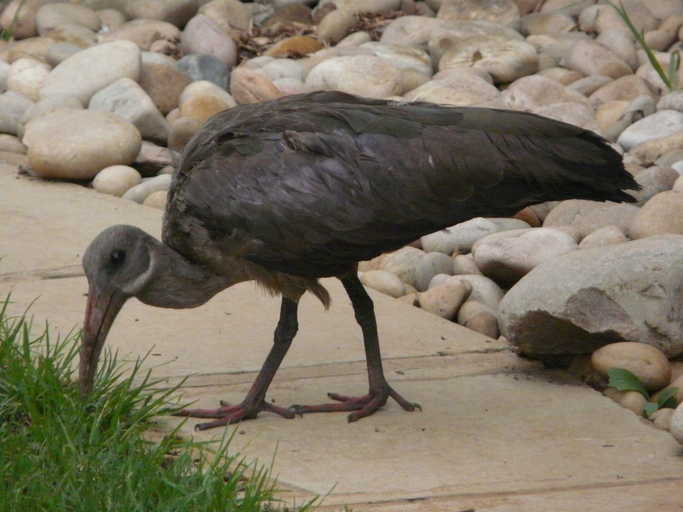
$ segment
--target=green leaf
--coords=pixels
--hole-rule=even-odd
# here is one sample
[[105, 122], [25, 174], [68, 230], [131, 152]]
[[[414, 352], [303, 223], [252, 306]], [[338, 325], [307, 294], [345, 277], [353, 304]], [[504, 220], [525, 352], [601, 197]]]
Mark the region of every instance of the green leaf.
[[653, 402], [647, 402], [643, 405], [643, 409], [647, 417], [650, 418], [659, 408], [658, 404]]
[[661, 392], [657, 399], [657, 403], [660, 409], [663, 408], [670, 408], [675, 409], [677, 405], [675, 397], [679, 390], [678, 386], [665, 389]]
[[613, 387], [621, 391], [636, 391], [640, 393], [649, 400], [649, 394], [640, 380], [629, 370], [621, 368], [610, 368], [607, 372], [609, 379], [608, 386]]

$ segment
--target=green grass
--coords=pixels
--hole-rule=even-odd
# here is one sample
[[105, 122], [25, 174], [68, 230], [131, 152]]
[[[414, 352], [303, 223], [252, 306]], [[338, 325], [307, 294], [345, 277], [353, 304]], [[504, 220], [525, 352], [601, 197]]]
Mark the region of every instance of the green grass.
[[[276, 489], [269, 478], [269, 469], [249, 466], [236, 455], [227, 455], [230, 438], [214, 443], [200, 443], [181, 439], [175, 430], [158, 442], [146, 441], [144, 435], [157, 416], [178, 410], [173, 398], [177, 390], [154, 391], [155, 382], [141, 369], [139, 361], [125, 371], [111, 353], [103, 356], [92, 396], [84, 404], [74, 382], [74, 368], [78, 353], [78, 333], [53, 342], [49, 337], [47, 326], [41, 335], [32, 335], [31, 322], [24, 317], [8, 317], [8, 298], [0, 302], [0, 511], [123, 511], [127, 512], [176, 511], [257, 511], [287, 509], [275, 496]], [[307, 503], [301, 510], [308, 509], [313, 503]]]

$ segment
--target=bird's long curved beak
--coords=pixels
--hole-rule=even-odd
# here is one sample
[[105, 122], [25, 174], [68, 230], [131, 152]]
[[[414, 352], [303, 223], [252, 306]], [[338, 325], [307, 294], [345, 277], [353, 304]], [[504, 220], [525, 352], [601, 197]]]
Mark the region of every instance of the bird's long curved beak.
[[89, 289], [80, 352], [79, 381], [80, 391], [83, 398], [87, 397], [92, 390], [94, 378], [96, 373], [98, 361], [108, 333], [116, 317], [128, 298], [125, 294], [116, 290], [103, 290], [92, 284]]

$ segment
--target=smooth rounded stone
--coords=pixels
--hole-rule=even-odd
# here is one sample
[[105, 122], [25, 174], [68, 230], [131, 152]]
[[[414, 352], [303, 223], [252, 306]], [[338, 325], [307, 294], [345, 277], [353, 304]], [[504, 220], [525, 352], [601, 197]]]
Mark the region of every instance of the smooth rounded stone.
[[53, 96], [38, 101], [25, 111], [23, 115], [20, 117], [17, 129], [18, 134], [23, 134], [25, 130], [25, 125], [34, 118], [62, 108], [77, 109], [83, 109], [84, 107], [79, 100], [72, 96]]
[[447, 255], [439, 252], [432, 252], [426, 254], [417, 265], [415, 271], [416, 289], [421, 292], [428, 289], [431, 279], [438, 274], [453, 274], [453, 259]]
[[607, 246], [620, 244], [628, 242], [627, 238], [621, 230], [616, 226], [606, 226], [595, 231], [589, 234], [583, 239], [579, 245], [579, 249], [592, 249]]
[[127, 20], [126, 16], [120, 11], [116, 9], [110, 8], [106, 8], [95, 11], [98, 16], [100, 20], [101, 25], [101, 29], [105, 31], [109, 31], [120, 26], [124, 24]]
[[640, 144], [650, 140], [662, 138], [683, 131], [683, 112], [679, 112], [674, 110], [661, 110], [651, 115], [636, 122], [623, 131], [616, 142], [627, 151]]
[[416, 274], [415, 273], [417, 265], [421, 259], [425, 256], [425, 251], [407, 246], [399, 250], [388, 254], [381, 260], [379, 270], [385, 270], [397, 275], [402, 282], [417, 288]]
[[312, 17], [312, 9], [302, 3], [294, 3], [286, 3], [277, 7], [272, 15], [261, 24], [262, 27], [277, 30], [285, 26], [297, 23], [310, 26], [313, 22]]
[[134, 161], [141, 147], [141, 135], [133, 124], [117, 115], [109, 112], [85, 110], [61, 109], [33, 119], [26, 126], [23, 142], [27, 145], [30, 165], [39, 177], [55, 179], [91, 179], [101, 170], [109, 166], [119, 164], [128, 165]]
[[177, 69], [183, 72], [193, 81], [210, 81], [228, 92], [228, 84], [230, 76], [230, 72], [226, 64], [216, 56], [205, 54], [194, 54], [192, 55], [187, 55], [180, 59], [176, 65]]
[[186, 144], [199, 130], [203, 125], [203, 121], [193, 117], [182, 117], [170, 123], [170, 129], [168, 139], [168, 147], [179, 152]]
[[679, 307], [683, 290], [679, 285], [683, 277], [683, 235], [665, 235], [591, 250], [573, 251], [539, 265], [506, 293], [498, 310], [503, 335], [524, 353], [534, 357], [555, 359], [570, 355], [591, 353], [616, 339], [628, 339], [657, 347], [669, 358], [683, 353], [683, 311]]
[[167, 174], [163, 174], [158, 176], [146, 179], [138, 185], [128, 190], [122, 197], [124, 199], [130, 200], [142, 205], [148, 196], [154, 192], [161, 191], [169, 191], [171, 184], [172, 176]]
[[142, 204], [148, 206], [163, 210], [164, 210], [166, 205], [168, 194], [167, 190], [160, 190], [150, 193], [144, 200]]
[[166, 142], [169, 131], [168, 123], [156, 107], [150, 97], [138, 83], [129, 78], [121, 78], [93, 95], [89, 103], [89, 109], [99, 111], [111, 112], [131, 122], [140, 132], [143, 138], [153, 140]]
[[283, 95], [288, 96], [286, 95], [301, 94], [307, 92], [305, 84], [300, 80], [293, 78], [288, 77], [284, 77], [273, 81], [273, 83]]
[[40, 62], [47, 63], [45, 59], [45, 54], [50, 46], [56, 42], [52, 37], [47, 36], [43, 37], [34, 37], [17, 41], [5, 46], [3, 53], [5, 62], [11, 63], [20, 58], [32, 58]]
[[609, 369], [618, 368], [629, 370], [640, 380], [649, 392], [654, 392], [664, 388], [671, 380], [671, 369], [667, 356], [654, 346], [635, 342], [617, 342], [602, 347], [594, 352], [591, 359], [593, 366], [601, 373], [606, 376]]
[[[659, 156], [654, 163], [655, 165], [667, 167], [672, 167], [679, 162], [683, 161], [683, 149], [672, 149]], [[675, 169], [680, 175], [681, 173], [681, 169]]]
[[189, 117], [194, 118], [204, 123], [210, 118], [219, 113], [230, 108], [230, 105], [222, 99], [211, 95], [204, 96], [194, 96], [183, 102], [180, 108], [181, 117]]
[[302, 67], [299, 62], [288, 58], [278, 58], [264, 65], [261, 69], [271, 69], [277, 71], [280, 75], [280, 77], [285, 78], [285, 77], [294, 78], [301, 81], [302, 75]]
[[527, 14], [520, 19], [520, 32], [525, 35], [540, 34], [555, 34], [569, 32], [576, 28], [576, 22], [572, 17], [562, 12], [555, 12], [543, 13], [540, 12]]
[[92, 183], [93, 188], [98, 192], [113, 195], [120, 198], [126, 192], [133, 187], [141, 183], [142, 178], [139, 172], [135, 169], [129, 166], [123, 165], [113, 165], [105, 168], [98, 172]]
[[[499, 95], [497, 88], [494, 96], [487, 88], [494, 87], [483, 81], [487, 86], [480, 91], [474, 92], [469, 92], [465, 90], [466, 86], [461, 89], [457, 89], [442, 85], [441, 83], [433, 81], [429, 81], [405, 93], [403, 97], [409, 101], [420, 101], [453, 106], [465, 106], [472, 105], [497, 98]], [[481, 91], [482, 95], [476, 93]]]
[[566, 102], [543, 106], [537, 109], [533, 110], [533, 113], [580, 127], [594, 132], [599, 133], [600, 128], [595, 119], [593, 109], [584, 105], [571, 102]]
[[503, 91], [501, 98], [507, 107], [515, 110], [532, 111], [544, 106], [559, 103], [564, 103], [568, 102], [580, 104], [586, 107], [590, 107], [588, 100], [581, 94], [549, 78], [536, 75], [521, 78], [513, 83]]
[[670, 167], [653, 166], [646, 169], [635, 175], [635, 180], [641, 185], [642, 189], [631, 194], [637, 199], [636, 205], [641, 206], [650, 199], [661, 192], [667, 191], [672, 189], [675, 182], [680, 177], [679, 173]]
[[36, 28], [39, 35], [44, 35], [57, 28], [64, 25], [80, 25], [96, 32], [100, 30], [101, 26], [101, 22], [99, 17], [95, 11], [83, 5], [68, 3], [51, 3], [41, 7], [37, 12], [35, 18]]
[[378, 57], [386, 59], [400, 70], [412, 69], [424, 75], [429, 78], [433, 75], [431, 59], [428, 54], [424, 51], [413, 48], [391, 44], [375, 42], [361, 44], [361, 47], [369, 49]]
[[428, 284], [428, 289], [430, 289], [440, 285], [444, 283], [451, 277], [453, 277], [449, 274], [436, 274], [430, 281], [429, 286]]
[[399, 95], [403, 92], [403, 85], [401, 77], [401, 70], [385, 59], [381, 57], [360, 55], [361, 56], [333, 57], [320, 63], [311, 70], [305, 80], [306, 87], [312, 91], [323, 91], [336, 90], [371, 98], [383, 98]]
[[483, 311], [471, 317], [465, 322], [464, 326], [469, 329], [493, 339], [497, 339], [500, 333], [497, 318], [493, 313], [487, 311]]
[[523, 40], [522, 36], [516, 30], [483, 20], [444, 20], [420, 16], [404, 16], [394, 20], [384, 31], [379, 42], [414, 47], [427, 52], [430, 39], [451, 37], [458, 42], [468, 39], [481, 36], [494, 35], [510, 39]]
[[7, 91], [7, 82], [11, 65], [10, 63], [4, 60], [0, 59], [0, 93]]
[[[566, 86], [585, 79], [581, 74], [575, 71], [559, 67], [552, 67], [541, 70], [536, 75], [550, 78]], [[572, 89], [577, 90], [573, 86]], [[577, 91], [579, 92], [584, 93], [581, 91]]]
[[20, 120], [27, 110], [34, 105], [33, 101], [14, 91], [8, 91], [0, 95], [0, 133], [11, 134], [16, 135]]
[[657, 103], [657, 110], [675, 110], [683, 113], [683, 91], [677, 90], [665, 94], [661, 97]]
[[[639, 0], [622, 0], [621, 6], [623, 7], [628, 15], [631, 22], [639, 33], [645, 32], [656, 28], [658, 24], [657, 20], [646, 6], [646, 2]], [[607, 5], [599, 5], [595, 6], [598, 11], [595, 23], [597, 31], [601, 33], [609, 29], [617, 27], [624, 31], [628, 31], [628, 27], [616, 10]]]
[[496, 36], [483, 36], [466, 40], [453, 46], [444, 54], [439, 62], [439, 69], [442, 70], [451, 67], [473, 67], [483, 69], [491, 75], [495, 83], [503, 83], [512, 82], [522, 77], [535, 73], [538, 69], [538, 55], [535, 48], [524, 41], [512, 40]]
[[651, 415], [649, 419], [653, 422], [655, 426], [663, 430], [669, 431], [670, 427], [671, 419], [674, 413], [674, 409], [668, 408], [660, 409], [656, 411]]
[[495, 23], [515, 29], [519, 29], [521, 16], [519, 8], [513, 0], [443, 0], [436, 17], [439, 19], [450, 20], [483, 20]]
[[668, 17], [683, 14], [683, 1], [679, 0], [648, 0], [647, 4], [646, 4], [651, 13], [657, 18], [661, 20]]
[[463, 255], [459, 254], [453, 258], [453, 275], [460, 275], [467, 274], [478, 275], [482, 275], [478, 268], [477, 268], [472, 255]]
[[636, 239], [643, 238], [670, 233], [679, 234], [683, 234], [683, 193], [673, 190], [669, 190], [655, 195], [648, 201], [643, 206], [633, 220], [633, 226], [631, 232], [631, 238]]
[[573, 17], [577, 17], [584, 9], [595, 4], [597, 0], [547, 0], [541, 5], [540, 12], [542, 13], [558, 11], [562, 12]]
[[[381, 12], [397, 10], [401, 8], [401, 0], [334, 0], [334, 4], [341, 10], [345, 10], [354, 13], [354, 14], [364, 12], [381, 13]], [[328, 2], [323, 1], [318, 5], [321, 6]]]
[[264, 54], [275, 58], [287, 58], [289, 57], [296, 58], [314, 53], [323, 48], [323, 44], [315, 38], [308, 36], [299, 35], [287, 38], [277, 42], [267, 50]]
[[149, 51], [141, 51], [141, 62], [143, 66], [147, 64], [163, 65], [175, 69], [176, 61], [171, 56], [160, 53]]
[[526, 223], [530, 227], [541, 227], [541, 221], [533, 210], [529, 207], [526, 207], [516, 213], [513, 217], [514, 218], [521, 221]]
[[[679, 149], [683, 149], [683, 132], [678, 132], [671, 135], [643, 142], [629, 150], [628, 155], [634, 157], [638, 163], [645, 166], [652, 165], [663, 155]], [[675, 163], [671, 166], [678, 171]]]
[[568, 235], [559, 231], [547, 228], [531, 228], [527, 229], [506, 231], [490, 235], [479, 241], [473, 251], [476, 267], [486, 276], [505, 288], [509, 288], [541, 263], [565, 253], [579, 249], [576, 242]]
[[350, 56], [357, 56], [361, 55], [374, 56], [373, 52], [369, 49], [359, 46], [355, 47], [345, 47], [339, 48], [337, 47], [324, 49], [319, 51], [305, 59], [302, 64], [302, 80], [305, 81], [311, 70], [321, 63], [327, 60], [335, 57]]
[[632, 34], [618, 28], [604, 30], [596, 39], [596, 42], [611, 50], [627, 64], [632, 71], [636, 70], [639, 66], [636, 50]]
[[683, 444], [683, 404], [680, 404], [675, 410], [671, 417], [669, 425], [669, 430], [675, 440], [681, 444]]
[[139, 83], [140, 87], [144, 90], [160, 113], [164, 115], [180, 105], [180, 95], [192, 81], [183, 73], [175, 68], [163, 64], [149, 63], [142, 62]]
[[213, 83], [208, 81], [194, 81], [187, 85], [182, 92], [180, 96], [179, 103], [181, 105], [186, 101], [193, 97], [200, 96], [213, 96], [222, 100], [232, 108], [237, 105], [237, 104], [231, 95], [225, 90]]
[[22, 58], [13, 62], [10, 66], [7, 82], [7, 89], [18, 93], [33, 101], [38, 101], [39, 97], [39, 93], [45, 79], [51, 70], [51, 66], [41, 63], [29, 58]]
[[[657, 71], [654, 68], [651, 63], [648, 62], [641, 65], [636, 71], [635, 75], [643, 79], [654, 92], [659, 96], [668, 90], [668, 88]], [[679, 88], [681, 87], [681, 72], [680, 68], [673, 80], [674, 87]], [[667, 69], [669, 64], [668, 56], [667, 59], [659, 59], [663, 69]], [[666, 52], [664, 55], [669, 55]]]
[[21, 154], [12, 152], [2, 151], [0, 149], [0, 163], [14, 167], [20, 167], [22, 166], [27, 168], [29, 167], [28, 156]]
[[483, 303], [490, 307], [492, 310], [497, 311], [498, 306], [504, 296], [502, 289], [492, 280], [486, 276], [474, 274], [468, 274], [464, 275], [456, 275], [449, 278], [448, 281], [457, 281], [459, 280], [469, 282], [472, 286], [472, 291], [468, 299]]
[[[248, 32], [252, 17], [250, 10], [245, 4], [237, 0], [212, 0], [200, 6], [198, 12], [211, 18], [218, 23], [225, 32], [230, 33], [234, 30]], [[269, 25], [261, 24], [262, 28]]]
[[135, 43], [141, 50], [145, 51], [150, 50], [151, 45], [157, 40], [168, 41], [178, 40], [181, 36], [181, 32], [179, 28], [174, 25], [164, 21], [148, 19], [134, 19], [107, 32], [102, 32], [98, 34], [98, 41], [101, 42], [127, 40]]
[[641, 95], [630, 102], [624, 101], [611, 101], [602, 104], [597, 108], [595, 116], [598, 125], [602, 131], [605, 138], [615, 143], [623, 131], [634, 123], [654, 113], [656, 109], [654, 101], [650, 95]]
[[639, 416], [644, 417], [645, 413], [643, 408], [647, 400], [644, 395], [636, 391], [621, 391], [615, 388], [609, 387], [603, 391], [603, 395], [611, 399], [623, 407], [630, 410]]
[[[362, 31], [358, 31], [350, 34], [345, 37], [337, 43], [336, 47], [360, 46], [364, 43], [371, 41], [371, 36], [366, 32]], [[319, 25], [318, 29], [318, 33], [319, 37], [320, 27]]]
[[55, 67], [62, 62], [76, 53], [80, 52], [83, 48], [77, 45], [70, 43], [56, 43], [49, 46], [45, 54], [45, 59], [50, 66]]
[[457, 323], [461, 325], [465, 325], [469, 319], [481, 313], [490, 313], [495, 317], [495, 310], [483, 303], [472, 299], [469, 299], [462, 304], [458, 311], [457, 318]]
[[172, 167], [173, 163], [177, 161], [180, 155], [166, 147], [160, 146], [149, 141], [143, 141], [139, 152], [133, 164], [143, 177], [151, 177], [163, 172], [168, 166]]
[[4, 9], [0, 18], [0, 25], [2, 29], [7, 30], [13, 26], [12, 33], [14, 38], [18, 40], [33, 37], [38, 35], [35, 19], [39, 9], [46, 4], [52, 3], [55, 0], [13, 0], [7, 4], [3, 3]]
[[469, 251], [476, 241], [492, 233], [498, 232], [498, 226], [488, 219], [478, 217], [434, 233], [421, 237], [421, 242], [423, 247], [426, 252], [439, 252], [450, 255], [455, 251]]
[[73, 44], [82, 48], [87, 48], [96, 44], [98, 39], [97, 33], [84, 26], [78, 25], [63, 25], [49, 32], [46, 36], [52, 39], [56, 42], [68, 43]]
[[357, 20], [354, 14], [349, 11], [336, 9], [330, 12], [320, 21], [317, 31], [318, 38], [323, 42], [333, 45], [343, 40], [349, 32], [355, 25]]
[[589, 96], [589, 99], [593, 105], [597, 105], [611, 101], [632, 101], [638, 97], [644, 95], [648, 95], [652, 97], [652, 92], [644, 80], [634, 75], [629, 75], [617, 79], [601, 87]]
[[567, 200], [561, 202], [551, 210], [546, 217], [543, 224], [544, 227], [554, 227], [569, 226], [577, 229], [581, 238], [605, 226], [615, 225], [628, 236], [631, 237], [631, 226], [640, 209], [632, 204], [622, 203], [617, 204], [609, 202], [604, 203], [584, 200]]
[[10, 152], [20, 154], [26, 154], [27, 150], [26, 146], [20, 141], [18, 137], [12, 135], [6, 134], [0, 134], [0, 152]]
[[220, 59], [228, 68], [234, 67], [237, 60], [237, 48], [231, 36], [222, 30], [220, 26], [211, 18], [202, 14], [198, 14], [188, 22], [182, 34], [181, 43], [183, 50], [188, 54], [206, 54], [213, 55]]
[[125, 77], [135, 81], [139, 79], [141, 65], [140, 50], [134, 43], [124, 40], [105, 43], [85, 49], [69, 57], [52, 70], [45, 79], [40, 92], [41, 98], [58, 95], [72, 95], [79, 99], [83, 104], [87, 104], [95, 93], [120, 79]]
[[593, 75], [577, 80], [567, 85], [571, 89], [582, 94], [587, 97], [605, 85], [613, 81], [612, 77], [608, 77], [601, 75]]
[[672, 190], [679, 192], [683, 192], [683, 176], [680, 176], [676, 181], [673, 186]]
[[472, 285], [465, 281], [457, 281], [447, 280], [447, 281], [420, 294], [418, 298], [418, 302], [421, 309], [449, 320], [453, 320], [456, 316], [459, 308], [467, 299], [472, 291]]
[[394, 274], [390, 272], [382, 270], [371, 270], [363, 273], [360, 279], [361, 283], [365, 286], [369, 287], [387, 295], [397, 298], [405, 295], [405, 289], [403, 284], [399, 278]]
[[554, 66], [558, 65], [565, 60], [575, 44], [580, 40], [589, 39], [589, 36], [581, 32], [571, 32], [567, 33], [553, 35], [547, 34], [529, 35], [526, 39], [527, 42], [535, 47], [539, 54], [545, 55], [551, 58], [555, 61]]
[[575, 42], [568, 53], [564, 64], [567, 68], [575, 70], [585, 75], [601, 75], [610, 77], [616, 79], [632, 73], [632, 71], [628, 64], [611, 50], [591, 40], [584, 40], [582, 39]]
[[198, 9], [198, 0], [147, 0], [143, 1], [135, 0], [124, 0], [124, 5], [122, 10], [129, 19], [145, 19], [160, 20], [178, 26], [184, 26], [194, 16]]
[[237, 103], [242, 105], [256, 103], [273, 100], [283, 96], [282, 92], [267, 78], [254, 70], [242, 67], [233, 70], [231, 77], [231, 82], [230, 87], [232, 96]]

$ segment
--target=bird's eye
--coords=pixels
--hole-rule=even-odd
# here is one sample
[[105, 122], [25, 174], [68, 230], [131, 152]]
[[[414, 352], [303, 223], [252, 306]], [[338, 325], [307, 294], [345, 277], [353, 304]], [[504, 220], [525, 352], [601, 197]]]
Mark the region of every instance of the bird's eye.
[[119, 250], [114, 250], [110, 255], [109, 260], [110, 264], [115, 267], [120, 267], [124, 263], [126, 255], [125, 251]]

